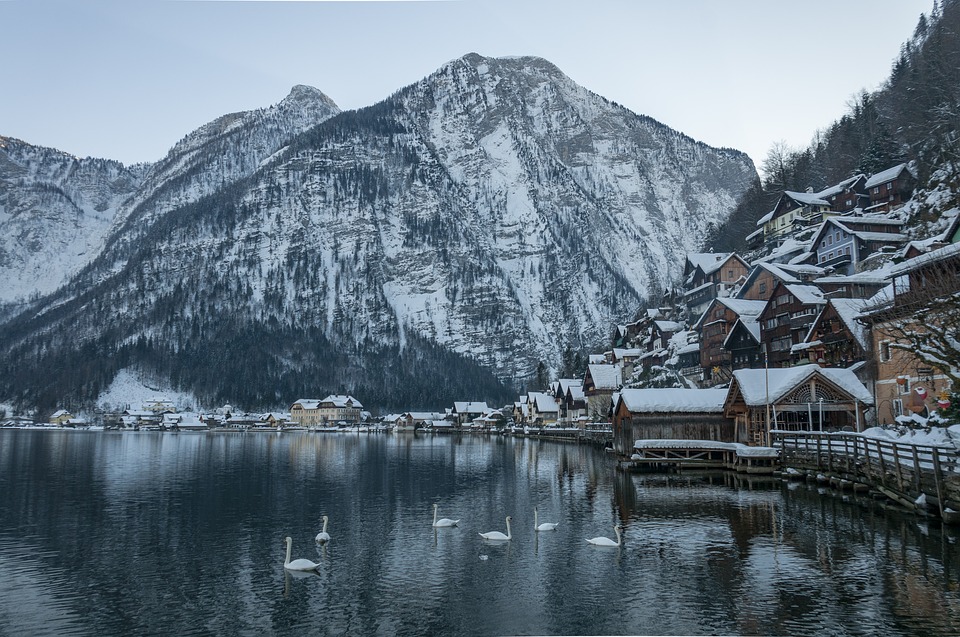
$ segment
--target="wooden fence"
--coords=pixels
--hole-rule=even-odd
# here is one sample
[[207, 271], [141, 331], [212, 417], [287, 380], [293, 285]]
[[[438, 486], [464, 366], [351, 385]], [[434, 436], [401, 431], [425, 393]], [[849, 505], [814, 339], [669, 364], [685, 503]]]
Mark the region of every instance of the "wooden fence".
[[908, 507], [926, 510], [928, 506], [933, 507], [946, 522], [960, 522], [960, 456], [956, 447], [915, 445], [845, 433], [797, 432], [773, 431], [773, 446], [780, 448], [782, 466], [788, 471], [792, 470], [806, 475], [815, 472], [829, 479], [837, 479], [865, 485]]

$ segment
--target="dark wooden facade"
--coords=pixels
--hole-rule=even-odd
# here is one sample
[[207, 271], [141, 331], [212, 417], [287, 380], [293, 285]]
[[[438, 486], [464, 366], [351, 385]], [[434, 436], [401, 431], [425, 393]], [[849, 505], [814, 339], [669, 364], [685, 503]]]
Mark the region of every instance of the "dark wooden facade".
[[780, 367], [789, 366], [792, 361], [792, 346], [802, 342], [825, 301], [818, 303], [809, 303], [799, 298], [790, 288], [809, 290], [813, 294], [820, 291], [814, 286], [788, 286], [778, 282], [766, 307], [758, 318], [761, 328], [761, 342], [768, 353], [768, 359], [770, 367]]

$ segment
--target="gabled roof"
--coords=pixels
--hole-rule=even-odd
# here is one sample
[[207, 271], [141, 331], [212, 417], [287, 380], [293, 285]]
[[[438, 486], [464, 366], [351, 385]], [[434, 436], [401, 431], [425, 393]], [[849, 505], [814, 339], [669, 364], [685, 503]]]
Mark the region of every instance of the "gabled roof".
[[871, 176], [867, 181], [865, 185], [866, 188], [870, 188], [897, 178], [905, 170], [907, 170], [907, 163], [903, 163], [887, 169]]
[[691, 271], [699, 267], [706, 275], [721, 267], [724, 262], [735, 254], [731, 253], [687, 253], [686, 258]]
[[738, 330], [745, 330], [758, 346], [761, 341], [761, 327], [759, 322], [755, 320], [750, 320], [738, 319], [734, 324], [730, 330], [722, 345], [722, 349], [728, 349], [728, 345], [731, 338]]
[[829, 206], [830, 202], [820, 196], [820, 193], [803, 193], [791, 191], [784, 191], [783, 195], [803, 205], [822, 205]]
[[321, 404], [326, 405], [331, 405], [336, 408], [355, 408], [359, 409], [362, 408], [362, 404], [354, 398], [348, 395], [329, 395], [321, 401]]
[[532, 392], [528, 394], [528, 404], [534, 405], [538, 413], [551, 413], [559, 411], [559, 407], [553, 396], [549, 394], [541, 392]]
[[490, 410], [486, 402], [475, 402], [463, 401], [454, 403], [454, 411], [459, 414], [484, 413]]
[[823, 295], [823, 291], [813, 285], [787, 284], [783, 286], [801, 303], [807, 305], [823, 305], [827, 302]]
[[858, 174], [843, 181], [833, 186], [827, 188], [816, 194], [821, 198], [826, 199], [830, 197], [841, 193], [852, 186], [858, 181], [866, 177], [862, 174]]
[[833, 307], [841, 320], [857, 341], [863, 350], [869, 349], [868, 332], [865, 325], [856, 320], [856, 319], [869, 302], [865, 299], [835, 298], [829, 300], [829, 305]]
[[[760, 369], [742, 369], [733, 371], [734, 381], [747, 406], [761, 406], [775, 403], [806, 381], [815, 376], [823, 377], [861, 402], [869, 404], [873, 404], [873, 397], [851, 369], [835, 368], [822, 368], [814, 363], [797, 367]], [[730, 390], [735, 389], [732, 382]]]
[[619, 400], [631, 413], [722, 413], [728, 389], [675, 389], [622, 389]]
[[622, 385], [620, 368], [614, 365], [603, 364], [597, 365], [588, 365], [587, 371], [592, 379], [596, 389], [603, 390], [616, 390]]
[[928, 264], [933, 263], [960, 255], [960, 243], [948, 245], [932, 252], [926, 253], [905, 261], [892, 268], [890, 273], [891, 277], [894, 277], [902, 275]]

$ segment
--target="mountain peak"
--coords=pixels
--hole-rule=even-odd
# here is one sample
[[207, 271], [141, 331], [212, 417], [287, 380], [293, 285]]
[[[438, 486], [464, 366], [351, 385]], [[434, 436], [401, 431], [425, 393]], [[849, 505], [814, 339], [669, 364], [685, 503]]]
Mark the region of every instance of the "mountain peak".
[[283, 101], [285, 103], [297, 103], [301, 104], [318, 102], [326, 105], [335, 110], [340, 110], [336, 103], [328, 96], [318, 89], [307, 85], [298, 84], [293, 87], [288, 95]]

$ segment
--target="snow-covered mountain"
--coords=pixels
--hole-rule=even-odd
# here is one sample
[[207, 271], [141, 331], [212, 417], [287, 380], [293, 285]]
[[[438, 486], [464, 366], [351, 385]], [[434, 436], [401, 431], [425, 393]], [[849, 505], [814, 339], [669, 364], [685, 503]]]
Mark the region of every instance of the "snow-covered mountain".
[[141, 184], [148, 167], [141, 164], [127, 168], [118, 162], [100, 159], [80, 159], [53, 149], [32, 146], [14, 138], [0, 137], [0, 304], [52, 292], [95, 257], [121, 205]]
[[129, 241], [163, 214], [223, 188], [253, 173], [261, 163], [283, 147], [291, 138], [339, 112], [339, 108], [325, 95], [312, 87], [296, 86], [284, 100], [269, 108], [226, 115], [185, 136], [160, 162], [126, 167], [115, 161], [89, 158], [80, 159], [56, 150], [36, 147], [16, 139], [0, 137], [0, 282], [0, 304], [52, 292], [100, 254], [106, 239]]
[[[539, 362], [557, 368], [563, 348], [591, 346], [605, 339], [612, 324], [628, 319], [646, 297], [671, 284], [681, 272], [685, 252], [700, 247], [706, 227], [723, 222], [757, 174], [751, 160], [741, 152], [707, 146], [585, 90], [542, 58], [487, 58], [471, 53], [374, 106], [339, 114], [271, 146], [250, 141], [273, 131], [276, 140], [292, 128], [252, 118], [223, 118], [187, 138], [147, 175], [116, 221], [100, 257], [66, 287], [39, 302], [8, 325], [11, 336], [0, 342], [6, 359], [62, 361], [64, 349], [82, 358], [82, 348], [108, 355], [111, 364], [98, 368], [96, 384], [103, 385], [123, 365], [148, 366], [180, 383], [198, 386], [200, 396], [263, 407], [288, 402], [297, 395], [344, 388], [371, 404], [415, 399], [428, 406], [446, 391], [491, 388], [490, 379], [520, 383], [531, 378]], [[14, 383], [0, 392], [26, 391], [29, 384]], [[75, 391], [77, 398], [90, 397], [92, 387]]]

